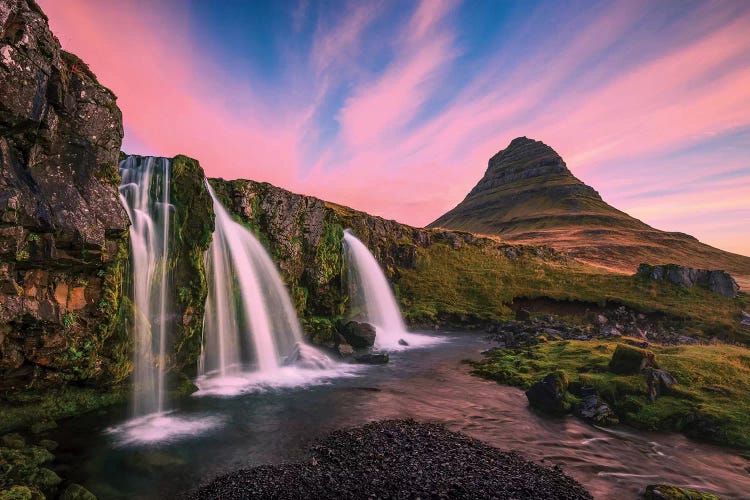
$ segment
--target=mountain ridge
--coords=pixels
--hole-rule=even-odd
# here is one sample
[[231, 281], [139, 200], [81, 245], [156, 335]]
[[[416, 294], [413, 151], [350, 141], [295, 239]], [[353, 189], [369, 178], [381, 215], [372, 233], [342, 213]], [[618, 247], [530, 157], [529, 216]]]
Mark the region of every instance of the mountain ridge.
[[561, 156], [545, 143], [524, 137], [512, 139], [508, 147], [491, 156], [484, 176], [458, 205], [427, 226], [468, 231], [478, 234], [497, 235], [512, 243], [539, 245], [546, 244], [589, 264], [619, 272], [634, 273], [640, 263], [658, 264], [675, 263], [700, 268], [725, 270], [733, 274], [744, 290], [750, 288], [750, 258], [712, 247], [685, 233], [659, 230], [606, 203], [596, 190], [576, 178], [568, 168]]

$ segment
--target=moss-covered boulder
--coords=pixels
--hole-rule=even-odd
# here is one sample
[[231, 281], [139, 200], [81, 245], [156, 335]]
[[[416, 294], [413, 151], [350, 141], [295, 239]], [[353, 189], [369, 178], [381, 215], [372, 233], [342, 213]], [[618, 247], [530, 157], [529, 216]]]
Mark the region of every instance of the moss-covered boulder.
[[541, 380], [533, 384], [525, 393], [531, 406], [543, 412], [551, 414], [564, 414], [570, 412], [572, 405], [572, 400], [571, 396], [567, 391], [569, 382], [566, 374], [560, 370], [547, 375]]
[[0, 492], [0, 500], [35, 500], [35, 498], [43, 498], [40, 492], [34, 490], [26, 486], [13, 486], [8, 489], [2, 490]]
[[648, 350], [624, 344], [621, 344], [616, 347], [609, 365], [609, 370], [614, 373], [623, 375], [636, 374], [647, 367], [657, 367], [654, 353]]
[[88, 490], [82, 486], [78, 484], [73, 483], [68, 485], [59, 498], [61, 500], [97, 500], [96, 496]]
[[643, 497], [647, 500], [721, 500], [716, 495], [691, 489], [661, 484], [648, 485]]

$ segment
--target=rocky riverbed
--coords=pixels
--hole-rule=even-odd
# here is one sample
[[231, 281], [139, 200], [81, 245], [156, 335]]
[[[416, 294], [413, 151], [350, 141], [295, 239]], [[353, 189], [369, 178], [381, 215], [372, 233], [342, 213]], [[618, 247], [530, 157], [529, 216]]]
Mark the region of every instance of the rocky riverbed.
[[583, 487], [556, 467], [548, 468], [526, 460], [516, 453], [502, 451], [459, 433], [449, 431], [444, 426], [408, 420], [386, 420], [351, 429], [334, 431], [311, 446], [307, 460], [279, 465], [266, 465], [242, 470], [222, 476], [189, 495], [189, 499], [300, 498], [524, 498], [547, 499], [588, 499], [592, 497]]

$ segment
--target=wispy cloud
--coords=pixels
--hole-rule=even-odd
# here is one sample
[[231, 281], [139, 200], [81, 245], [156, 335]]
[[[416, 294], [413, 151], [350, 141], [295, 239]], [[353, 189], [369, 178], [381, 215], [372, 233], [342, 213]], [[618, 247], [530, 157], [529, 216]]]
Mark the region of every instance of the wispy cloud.
[[[597, 3], [581, 8], [544, 3], [525, 4], [494, 28], [496, 12], [478, 3], [428, 0], [413, 4], [388, 1], [323, 4], [302, 0], [287, 12], [288, 31], [278, 33], [279, 43], [293, 48], [276, 56], [288, 78], [276, 81], [259, 72], [249, 74], [221, 65], [201, 42], [203, 36], [222, 37], [206, 29], [177, 5], [71, 0], [66, 3], [43, 0], [42, 4], [65, 46], [87, 60], [101, 79], [119, 95], [127, 132], [126, 144], [167, 155], [183, 152], [198, 157], [210, 175], [261, 179], [416, 225], [426, 224], [459, 202], [484, 172], [487, 159], [519, 134], [543, 140], [562, 153], [570, 168], [617, 206], [658, 227], [692, 231], [709, 242], [750, 255], [750, 227], [736, 218], [746, 216], [750, 143], [733, 138], [738, 130], [750, 130], [750, 5], [742, 2], [669, 3], [635, 2]], [[720, 236], [709, 217], [735, 221], [737, 230]], [[518, 6], [504, 3], [495, 9]], [[731, 141], [733, 150], [721, 149]]]

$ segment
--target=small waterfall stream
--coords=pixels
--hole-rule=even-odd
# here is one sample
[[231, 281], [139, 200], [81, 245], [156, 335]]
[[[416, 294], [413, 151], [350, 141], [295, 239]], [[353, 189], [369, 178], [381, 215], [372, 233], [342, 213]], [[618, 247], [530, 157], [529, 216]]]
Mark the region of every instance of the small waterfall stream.
[[347, 265], [351, 307], [354, 318], [372, 324], [376, 329], [375, 348], [388, 350], [401, 349], [407, 346], [417, 346], [435, 343], [437, 339], [408, 332], [393, 292], [379, 264], [368, 248], [347, 229], [344, 233], [344, 254]]
[[120, 162], [119, 167], [122, 179], [119, 189], [121, 201], [131, 221], [130, 234], [132, 275], [133, 279], [133, 300], [135, 311], [133, 320], [134, 354], [134, 387], [133, 412], [135, 417], [165, 411], [165, 365], [167, 338], [170, 327], [168, 323], [171, 297], [170, 276], [168, 270], [168, 261], [171, 236], [170, 229], [171, 212], [175, 209], [170, 203], [170, 161], [165, 158], [131, 156]]

